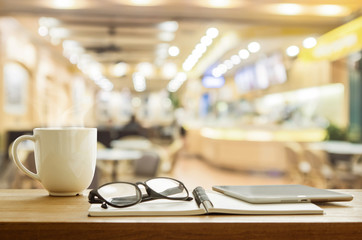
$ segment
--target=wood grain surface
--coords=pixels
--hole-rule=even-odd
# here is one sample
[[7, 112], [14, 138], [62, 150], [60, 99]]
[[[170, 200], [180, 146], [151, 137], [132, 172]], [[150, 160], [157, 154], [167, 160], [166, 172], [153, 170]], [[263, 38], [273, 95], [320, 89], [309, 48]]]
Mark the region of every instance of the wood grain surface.
[[362, 239], [362, 190], [338, 190], [342, 192], [354, 194], [354, 200], [350, 202], [329, 203], [320, 205], [325, 211], [325, 215], [211, 215], [203, 216], [127, 217], [88, 217], [87, 212], [90, 205], [87, 201], [87, 194], [75, 197], [50, 197], [45, 190], [0, 190], [0, 239], [121, 239], [251, 239], [355, 239]]

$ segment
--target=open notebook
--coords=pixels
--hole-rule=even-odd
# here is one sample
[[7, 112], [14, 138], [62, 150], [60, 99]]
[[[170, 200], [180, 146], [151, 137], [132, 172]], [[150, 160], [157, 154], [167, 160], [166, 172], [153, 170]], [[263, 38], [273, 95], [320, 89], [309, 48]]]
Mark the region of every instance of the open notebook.
[[175, 201], [163, 199], [140, 203], [131, 207], [121, 208], [108, 207], [107, 209], [103, 209], [100, 204], [92, 204], [89, 210], [89, 216], [165, 216], [198, 215], [215, 213], [222, 214], [247, 214], [251, 215], [262, 214], [323, 214], [323, 209], [312, 203], [288, 203], [266, 204], [253, 204], [224, 195], [220, 193], [209, 191], [205, 192], [200, 186], [193, 191], [194, 197], [193, 201]]

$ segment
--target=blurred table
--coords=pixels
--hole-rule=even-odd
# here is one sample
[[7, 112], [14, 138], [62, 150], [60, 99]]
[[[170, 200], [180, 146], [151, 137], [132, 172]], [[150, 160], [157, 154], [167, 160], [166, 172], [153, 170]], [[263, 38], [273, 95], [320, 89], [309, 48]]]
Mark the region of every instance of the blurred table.
[[7, 190], [2, 189], [0, 193], [0, 232], [1, 240], [16, 239], [39, 239], [43, 240], [50, 239], [85, 239], [105, 239], [109, 240], [118, 239], [143, 239], [147, 240], [158, 239], [216, 239], [260, 239], [281, 240], [285, 239], [302, 240], [308, 239], [329, 240], [362, 239], [362, 190], [338, 190], [338, 191], [354, 195], [354, 200], [350, 202], [331, 203], [318, 205], [325, 210], [325, 215], [213, 215], [191, 216], [167, 216], [117, 217], [88, 217], [88, 209], [90, 205], [87, 200], [87, 190], [84, 196], [72, 197], [50, 197], [45, 190], [17, 190], [13, 189]]
[[98, 149], [97, 152], [97, 161], [112, 161], [112, 181], [116, 181], [117, 179], [117, 169], [119, 162], [124, 161], [133, 161], [141, 158], [143, 154], [142, 151], [138, 150], [126, 150], [110, 148], [106, 148], [108, 149]]
[[147, 150], [151, 149], [152, 145], [151, 141], [150, 141], [146, 139], [126, 139], [124, 140], [113, 140], [111, 143], [111, 147], [117, 149], [140, 150]]
[[98, 149], [97, 152], [97, 160], [112, 160], [116, 161], [123, 160], [132, 160], [139, 159], [142, 155], [142, 151], [136, 150], [126, 150], [110, 148], [106, 148], [108, 149]]
[[310, 144], [313, 147], [318, 148], [324, 150], [329, 153], [335, 154], [346, 155], [361, 155], [362, 153], [362, 144], [357, 144], [344, 141], [327, 141], [323, 142], [318, 142]]
[[323, 142], [318, 142], [310, 144], [309, 147], [317, 149], [323, 150], [329, 154], [330, 160], [333, 165], [336, 166], [342, 162], [343, 165], [349, 170], [351, 170], [352, 166], [352, 161], [353, 161], [355, 157], [359, 157], [362, 153], [362, 144], [350, 143], [351, 142], [341, 141], [327, 141]]

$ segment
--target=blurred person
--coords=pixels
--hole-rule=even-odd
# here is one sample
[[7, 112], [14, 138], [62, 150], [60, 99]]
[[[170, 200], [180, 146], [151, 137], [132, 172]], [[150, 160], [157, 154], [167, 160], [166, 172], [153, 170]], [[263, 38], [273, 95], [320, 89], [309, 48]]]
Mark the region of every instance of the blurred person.
[[121, 137], [133, 135], [142, 136], [146, 137], [146, 130], [139, 122], [134, 114], [133, 114], [128, 122], [122, 127], [121, 132]]

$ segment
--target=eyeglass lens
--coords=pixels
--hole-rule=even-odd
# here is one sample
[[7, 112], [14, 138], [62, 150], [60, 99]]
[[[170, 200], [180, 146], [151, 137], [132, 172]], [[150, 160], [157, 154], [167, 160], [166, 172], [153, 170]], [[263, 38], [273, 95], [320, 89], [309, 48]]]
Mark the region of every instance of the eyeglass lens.
[[[99, 195], [103, 198], [108, 202], [120, 207], [134, 204], [142, 200], [142, 194], [139, 188], [135, 185], [128, 183], [124, 182], [122, 183], [114, 183], [105, 185], [99, 188], [98, 191]], [[188, 193], [183, 184], [175, 180], [166, 178], [157, 178], [149, 180], [144, 183], [153, 191], [164, 197], [171, 199], [180, 199], [188, 197]]]
[[146, 185], [154, 191], [161, 195], [165, 197], [178, 199], [179, 198], [184, 198], [188, 197], [188, 194], [184, 186], [184, 185], [177, 181], [172, 179], [162, 178], [153, 178], [155, 179], [151, 179], [146, 182]]
[[98, 193], [107, 201], [115, 205], [119, 206], [123, 206], [130, 205], [136, 203], [140, 201], [141, 197], [140, 193], [134, 185], [126, 183], [112, 183], [114, 184], [109, 184], [102, 187], [98, 189]]

